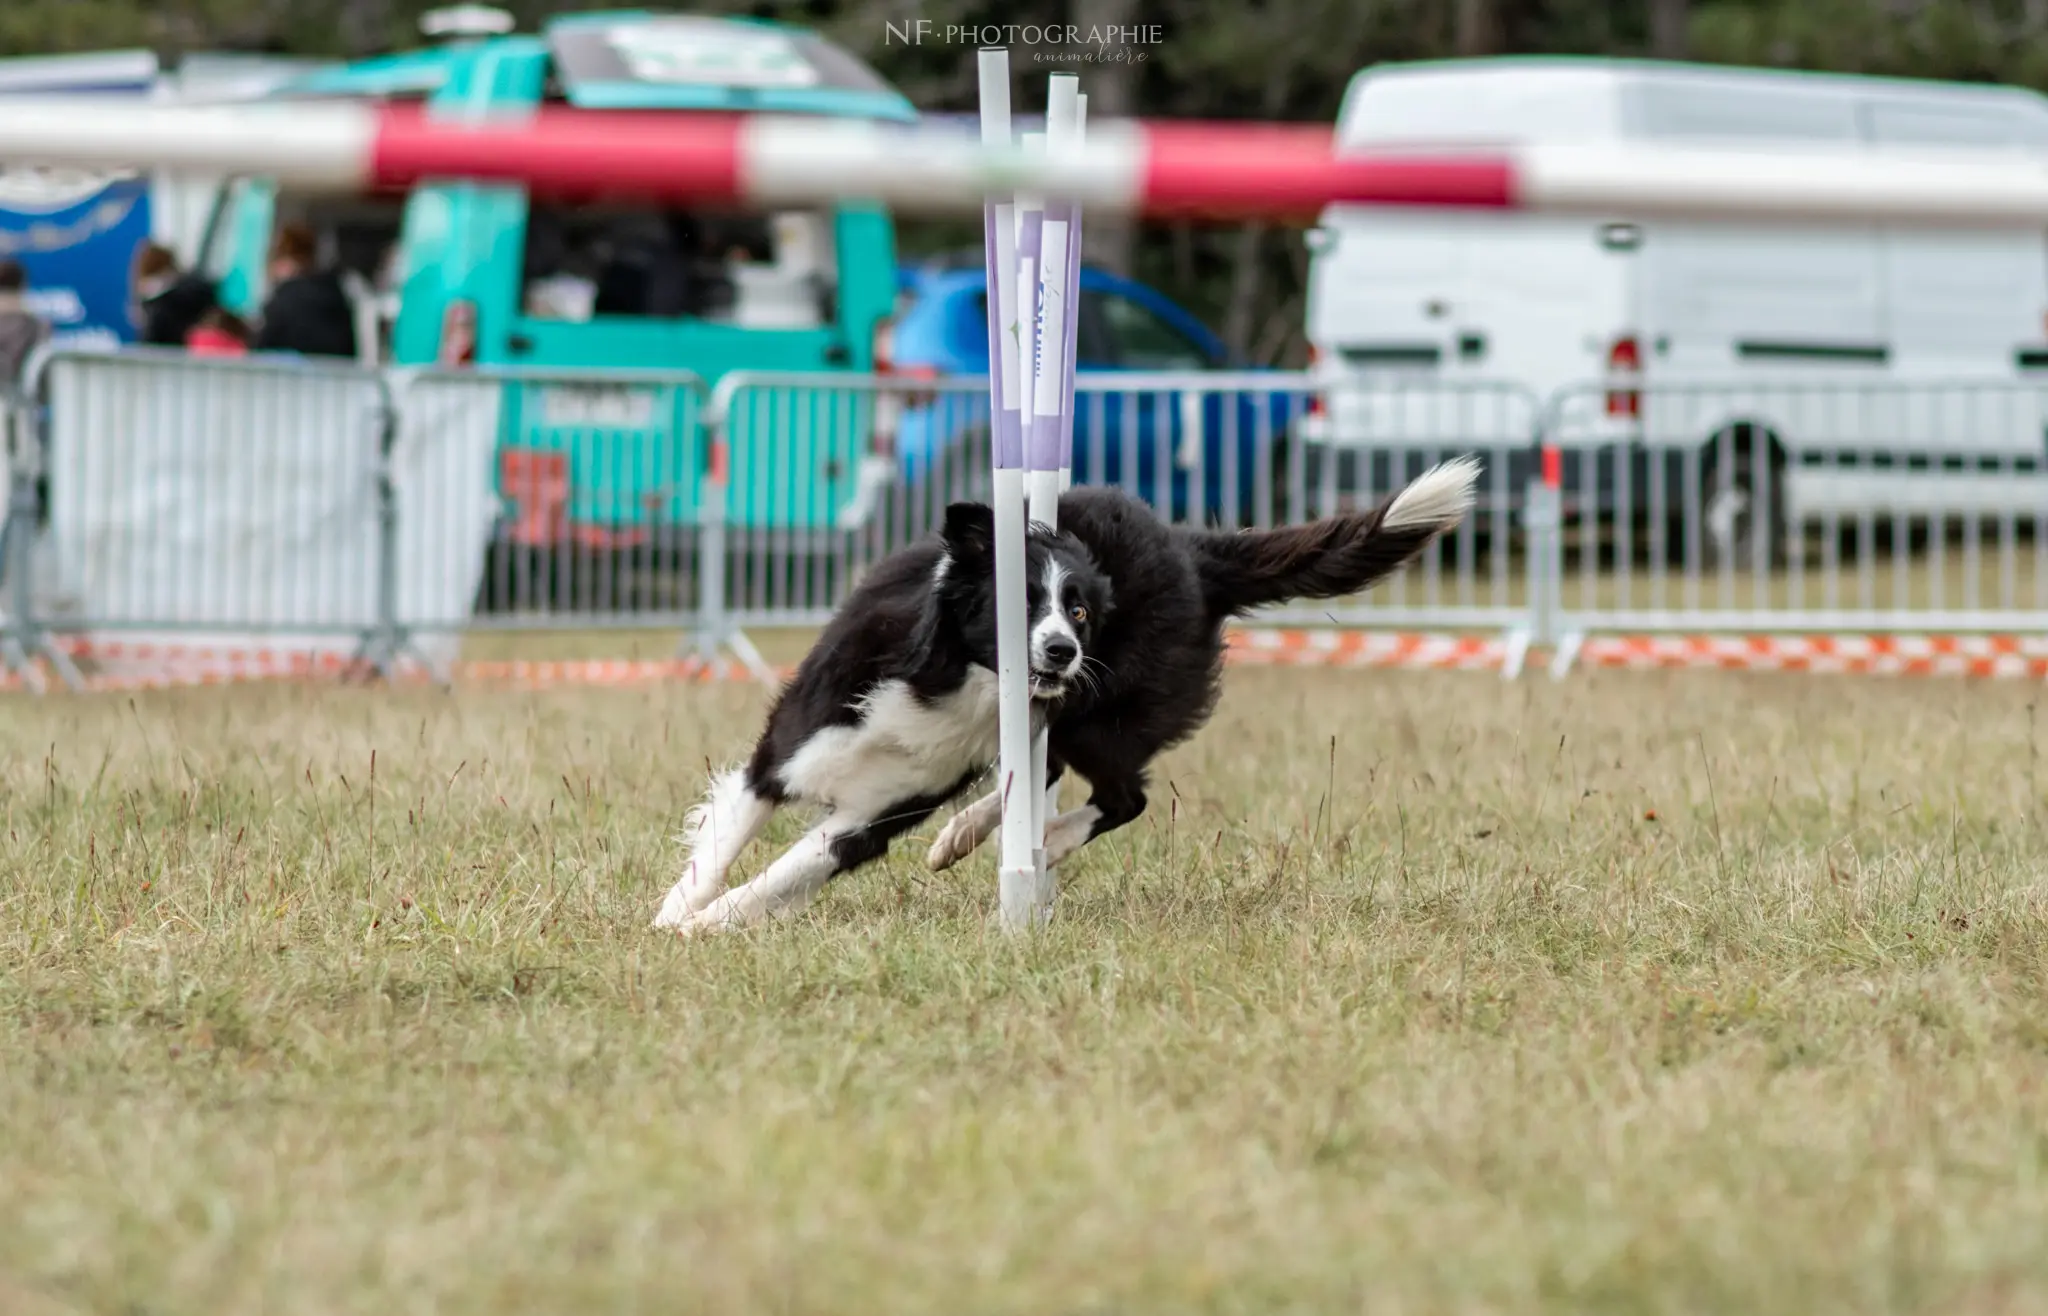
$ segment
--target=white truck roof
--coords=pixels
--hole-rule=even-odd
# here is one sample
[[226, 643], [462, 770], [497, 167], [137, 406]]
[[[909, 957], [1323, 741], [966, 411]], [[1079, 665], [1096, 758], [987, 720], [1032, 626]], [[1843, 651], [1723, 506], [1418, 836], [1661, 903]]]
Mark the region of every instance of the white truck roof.
[[1354, 74], [1338, 117], [1339, 146], [1406, 144], [1481, 145], [1536, 141], [1658, 140], [1751, 145], [1839, 143], [1844, 146], [2048, 149], [2048, 97], [2019, 87], [1594, 57], [1499, 57], [1377, 65]]

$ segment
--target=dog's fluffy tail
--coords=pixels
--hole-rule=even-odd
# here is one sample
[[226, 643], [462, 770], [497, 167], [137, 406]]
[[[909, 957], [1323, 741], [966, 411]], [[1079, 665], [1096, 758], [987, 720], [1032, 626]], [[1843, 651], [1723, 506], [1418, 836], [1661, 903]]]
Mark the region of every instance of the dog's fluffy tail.
[[1472, 507], [1480, 463], [1468, 455], [1434, 466], [1374, 509], [1269, 531], [1201, 534], [1195, 540], [1196, 561], [1210, 607], [1222, 615], [1237, 615], [1262, 606], [1292, 600], [1340, 597], [1361, 591], [1406, 565], [1436, 536], [1454, 528]]

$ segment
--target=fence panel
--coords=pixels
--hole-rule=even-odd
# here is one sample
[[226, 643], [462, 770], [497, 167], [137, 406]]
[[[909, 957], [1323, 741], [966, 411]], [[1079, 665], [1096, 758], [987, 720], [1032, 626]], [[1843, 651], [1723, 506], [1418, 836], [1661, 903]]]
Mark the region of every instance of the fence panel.
[[1765, 381], [1585, 385], [1559, 394], [1550, 408], [1550, 436], [1561, 452], [1565, 519], [1562, 625], [1579, 631], [1975, 631], [2039, 629], [2048, 606], [2048, 543], [2036, 524], [2048, 501], [2042, 388], [2006, 381], [1905, 384], [1829, 380], [1809, 372]]
[[[1457, 530], [1435, 542], [1416, 565], [1364, 595], [1332, 605], [1305, 603], [1278, 609], [1270, 615], [1280, 621], [1465, 629], [1519, 629], [1527, 626], [1530, 605], [1521, 521], [1528, 489], [1538, 470], [1538, 440], [1544, 409], [1539, 395], [1518, 385], [1486, 380], [1451, 381], [1392, 373], [1318, 383], [1314, 395], [1285, 394], [1290, 409], [1273, 418], [1288, 423], [1270, 511], [1254, 482], [1252, 511], [1241, 524], [1297, 523], [1376, 503], [1438, 462], [1462, 455], [1478, 457], [1482, 467], [1474, 511]], [[1242, 473], [1225, 472], [1225, 490], [1237, 490]]]
[[41, 690], [40, 672], [31, 664], [39, 641], [32, 627], [35, 594], [33, 544], [41, 511], [43, 485], [35, 409], [27, 396], [11, 383], [0, 381], [0, 676], [16, 676]]
[[715, 393], [711, 414], [730, 455], [725, 539], [728, 567], [725, 598], [733, 622], [744, 625], [821, 624], [870, 564], [939, 527], [948, 502], [991, 498], [987, 381], [976, 377], [919, 380], [898, 376], [744, 372], [726, 376]]
[[[1533, 469], [1540, 408], [1534, 394], [1501, 385], [1357, 385], [1343, 428], [1330, 427], [1307, 377], [1293, 372], [1091, 372], [1076, 380], [1073, 483], [1123, 488], [1172, 522], [1231, 529], [1285, 524], [1376, 501], [1439, 460], [1471, 451], [1486, 462], [1484, 510], [1473, 522], [1437, 546], [1417, 569], [1358, 600], [1285, 609], [1278, 619], [1502, 628], [1521, 624], [1526, 591], [1510, 558], [1521, 485]], [[822, 621], [869, 563], [937, 527], [948, 501], [990, 497], [987, 384], [978, 376], [921, 381], [842, 375], [744, 375], [722, 380], [711, 409], [731, 447], [730, 606], [742, 625]]]
[[[494, 370], [393, 372], [397, 427], [391, 458], [401, 563], [432, 563], [432, 571], [402, 571], [398, 585], [400, 619], [413, 630], [682, 624], [694, 612], [697, 538], [708, 453], [703, 431], [705, 382], [691, 372]], [[468, 590], [448, 592], [435, 581], [469, 581]]]
[[43, 621], [76, 630], [218, 634], [259, 632], [331, 637], [363, 636], [378, 624], [382, 521], [378, 480], [388, 405], [377, 375], [345, 366], [189, 359], [184, 354], [137, 351], [112, 354], [52, 354], [40, 375], [48, 527], [38, 546], [39, 577], [52, 583], [37, 607]]

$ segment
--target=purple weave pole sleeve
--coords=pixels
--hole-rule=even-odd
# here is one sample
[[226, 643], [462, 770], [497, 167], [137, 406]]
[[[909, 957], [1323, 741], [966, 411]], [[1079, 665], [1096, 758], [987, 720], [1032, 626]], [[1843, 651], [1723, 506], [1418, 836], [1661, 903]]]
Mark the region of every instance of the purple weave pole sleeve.
[[1025, 338], [1031, 367], [1028, 374], [1029, 400], [1024, 416], [1025, 468], [1030, 471], [1057, 470], [1061, 375], [1058, 360], [1050, 355], [1058, 349], [1057, 318], [1065, 313], [1057, 283], [1048, 289], [1045, 276], [1046, 263], [1057, 260], [1064, 264], [1063, 244], [1060, 214], [1064, 206], [1024, 212], [1020, 235], [1020, 267], [1028, 268], [1028, 276], [1021, 280], [1020, 298], [1028, 298], [1032, 332]]
[[1073, 464], [1073, 437], [1079, 403], [1075, 391], [1078, 327], [1080, 304], [1079, 283], [1082, 258], [1081, 206], [1070, 206], [1068, 237], [1069, 244], [1066, 289], [1067, 330], [1063, 364], [1065, 410], [1060, 427], [1058, 461], [1059, 469], [1071, 472]]
[[984, 210], [990, 379], [992, 459], [996, 469], [1021, 469], [1024, 457], [1021, 407], [1021, 361], [1015, 309], [1016, 270], [1014, 260], [1004, 259], [1011, 254], [1012, 207], [1008, 205], [987, 205]]

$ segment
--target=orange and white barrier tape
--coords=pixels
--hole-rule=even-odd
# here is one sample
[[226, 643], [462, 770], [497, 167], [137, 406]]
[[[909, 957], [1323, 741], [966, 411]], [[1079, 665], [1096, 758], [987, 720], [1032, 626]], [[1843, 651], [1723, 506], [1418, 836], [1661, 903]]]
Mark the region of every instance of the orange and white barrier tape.
[[1508, 645], [1498, 637], [1436, 634], [1324, 630], [1259, 629], [1235, 630], [1229, 634], [1228, 660], [1251, 665], [1288, 666], [1380, 667], [1469, 670], [1498, 670], [1504, 663]]
[[[748, 674], [736, 664], [723, 668], [695, 658], [672, 660], [616, 660], [482, 661], [459, 663], [453, 675], [459, 681], [538, 688], [566, 685], [616, 686], [684, 682], [708, 683], [726, 679], [744, 679]], [[794, 668], [783, 668], [777, 673], [786, 678]]]
[[1629, 636], [1589, 637], [1579, 652], [1578, 662], [1591, 666], [1633, 668], [1710, 668], [1854, 674], [2048, 678], [2048, 637], [1991, 635], [1859, 636], [1817, 635], [1761, 635], [1753, 636]]
[[[2048, 637], [1997, 635], [1717, 635], [1588, 636], [1576, 654], [1579, 665], [1625, 669], [1681, 668], [1881, 675], [2048, 679]], [[336, 679], [369, 675], [364, 665], [336, 653], [151, 643], [69, 643], [66, 652], [95, 668], [85, 679], [91, 690], [119, 691], [276, 680]], [[1505, 665], [1510, 647], [1499, 637], [1448, 634], [1249, 628], [1230, 632], [1226, 657], [1232, 663], [1254, 666], [1499, 671]], [[690, 658], [659, 660], [482, 660], [457, 663], [451, 672], [456, 682], [538, 689], [568, 686], [622, 686], [747, 679], [744, 669]], [[425, 681], [429, 673], [415, 661], [400, 665], [399, 681]], [[0, 671], [0, 690], [21, 689], [20, 678]]]

